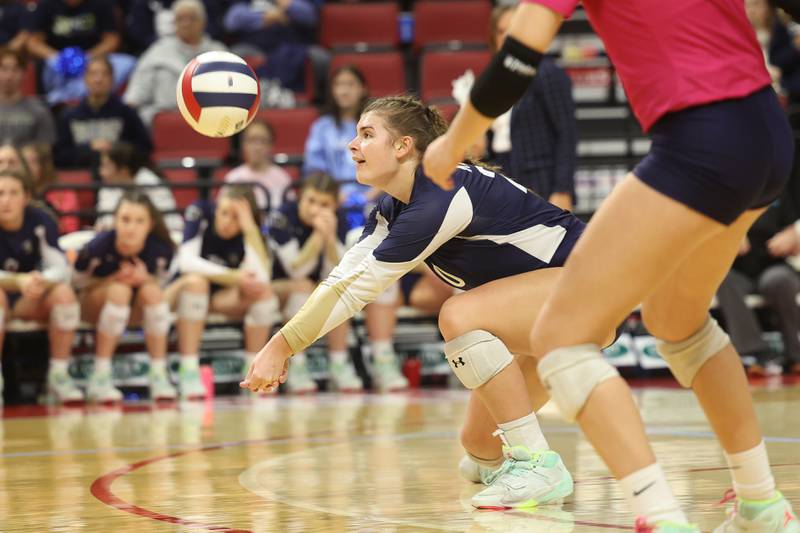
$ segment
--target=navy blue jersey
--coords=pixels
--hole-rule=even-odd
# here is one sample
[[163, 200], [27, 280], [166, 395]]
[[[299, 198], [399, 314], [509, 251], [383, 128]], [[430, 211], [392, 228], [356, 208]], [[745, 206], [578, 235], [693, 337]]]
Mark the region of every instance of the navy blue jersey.
[[384, 196], [370, 216], [361, 239], [377, 234], [384, 236], [372, 253], [378, 261], [396, 264], [422, 259], [444, 282], [461, 289], [470, 289], [494, 280], [542, 268], [562, 266], [584, 228], [584, 224], [570, 213], [559, 208], [502, 175], [476, 166], [459, 165], [453, 176], [454, 188], [447, 192], [434, 184], [418, 169], [409, 203], [405, 204], [389, 196]]
[[[294, 278], [308, 278], [318, 281], [328, 273], [335, 265], [329, 263], [325, 254], [321, 252], [316, 261], [311, 261], [299, 266], [295, 265], [295, 261], [300, 254], [300, 251], [313, 233], [313, 228], [303, 223], [299, 217], [299, 202], [294, 201], [283, 204], [279, 210], [273, 214], [269, 226], [269, 234], [277, 259], [273, 265], [273, 279]], [[344, 250], [344, 245], [349, 227], [345, 216], [340, 210], [337, 214], [337, 232], [338, 246], [341, 256]]]
[[491, 281], [544, 268], [562, 266], [584, 229], [584, 224], [572, 214], [557, 207], [500, 174], [473, 165], [459, 165], [452, 177], [455, 187], [448, 192], [435, 185], [418, 169], [415, 175], [409, 202], [405, 203], [390, 197], [382, 199], [370, 216], [361, 238], [314, 293], [307, 304], [281, 331], [294, 351], [301, 350], [357, 312], [402, 276], [424, 261], [445, 282], [461, 289], [470, 289]]
[[58, 245], [58, 232], [56, 222], [41, 209], [28, 206], [24, 209], [23, 223], [20, 229], [16, 231], [0, 231], [0, 275], [5, 275], [36, 271], [40, 271], [48, 281], [55, 282], [68, 281], [70, 272], [69, 265], [65, 255]]
[[151, 234], [147, 238], [143, 249], [135, 256], [127, 257], [120, 254], [115, 248], [116, 230], [110, 230], [99, 233], [81, 249], [75, 264], [76, 285], [80, 287], [85, 286], [91, 278], [104, 278], [115, 274], [123, 261], [131, 261], [136, 258], [140, 259], [146, 266], [148, 273], [155, 277], [162, 285], [166, 281], [173, 254], [173, 250], [168, 244]]
[[210, 276], [227, 273], [231, 269], [243, 269], [253, 272], [257, 278], [265, 281], [269, 280], [269, 268], [264, 265], [256, 252], [248, 245], [242, 233], [225, 240], [217, 234], [214, 224], [216, 206], [215, 202], [197, 201], [186, 209], [183, 242], [179, 248], [176, 265], [180, 274], [193, 273]]

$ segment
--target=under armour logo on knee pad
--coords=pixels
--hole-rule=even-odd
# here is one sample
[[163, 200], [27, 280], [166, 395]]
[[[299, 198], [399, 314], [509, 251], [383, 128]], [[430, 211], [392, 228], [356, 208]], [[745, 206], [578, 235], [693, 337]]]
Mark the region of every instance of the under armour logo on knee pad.
[[454, 368], [458, 368], [460, 366], [465, 366], [466, 364], [462, 357], [458, 357], [460, 358], [453, 360], [449, 361], [453, 364]]

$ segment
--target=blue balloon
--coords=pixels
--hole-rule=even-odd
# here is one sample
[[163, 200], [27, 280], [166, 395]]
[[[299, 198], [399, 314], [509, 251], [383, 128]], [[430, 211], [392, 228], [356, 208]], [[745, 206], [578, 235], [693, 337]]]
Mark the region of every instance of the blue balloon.
[[79, 47], [67, 47], [60, 52], [55, 63], [55, 70], [67, 79], [79, 77], [84, 73], [87, 63], [87, 58], [85, 52]]

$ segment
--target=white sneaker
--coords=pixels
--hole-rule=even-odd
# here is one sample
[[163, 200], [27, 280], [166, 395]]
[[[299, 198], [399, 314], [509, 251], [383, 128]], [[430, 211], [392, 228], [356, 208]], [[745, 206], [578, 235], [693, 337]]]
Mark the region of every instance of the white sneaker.
[[399, 370], [399, 365], [395, 353], [388, 356], [384, 355], [375, 357], [372, 367], [373, 374], [374, 388], [381, 392], [386, 392], [407, 389], [409, 385], [408, 381]]
[[201, 380], [199, 370], [197, 369], [180, 369], [178, 379], [178, 386], [180, 393], [181, 400], [203, 399], [206, 395], [206, 391]]
[[71, 403], [84, 401], [84, 394], [75, 384], [71, 377], [67, 372], [51, 371], [48, 372], [47, 383], [48, 396], [50, 400], [56, 403]]
[[90, 376], [87, 388], [86, 395], [87, 400], [98, 403], [113, 403], [120, 402], [123, 397], [122, 393], [113, 385], [110, 373], [106, 373], [100, 374], [96, 372]]
[[729, 511], [728, 519], [714, 530], [714, 533], [800, 533], [800, 522], [791, 505], [781, 493], [777, 491], [773, 499], [760, 501], [751, 501], [736, 497], [734, 492], [729, 490], [722, 502], [735, 501], [733, 506]]
[[533, 507], [544, 504], [562, 503], [564, 498], [573, 493], [573, 480], [558, 454], [551, 450], [540, 452], [532, 452], [523, 446], [508, 447], [504, 445], [503, 450], [506, 459], [500, 469], [493, 473], [489, 486], [472, 498], [472, 505], [477, 508], [486, 509], [501, 509]]
[[335, 390], [340, 391], [359, 391], [363, 390], [363, 383], [356, 372], [352, 362], [346, 361], [341, 363], [331, 362], [329, 366], [331, 387]]
[[151, 372], [149, 376], [150, 386], [150, 398], [154, 401], [165, 400], [163, 401], [175, 400], [177, 396], [177, 392], [174, 386], [170, 382], [166, 374], [166, 373], [157, 372], [155, 373]]
[[289, 393], [296, 394], [312, 393], [317, 391], [318, 388], [316, 383], [311, 377], [305, 362], [291, 361], [290, 359], [286, 382], [286, 387]]
[[464, 480], [474, 483], [480, 483], [486, 485], [490, 484], [494, 474], [500, 467], [500, 465], [495, 469], [488, 468], [478, 464], [467, 455], [464, 455], [460, 461], [459, 466], [459, 473]]

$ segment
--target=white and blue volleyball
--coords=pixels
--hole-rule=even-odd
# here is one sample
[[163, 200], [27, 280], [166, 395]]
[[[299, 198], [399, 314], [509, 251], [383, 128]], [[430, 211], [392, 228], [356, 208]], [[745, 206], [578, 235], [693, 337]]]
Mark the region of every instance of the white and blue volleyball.
[[260, 89], [258, 79], [251, 67], [240, 57], [232, 53], [220, 51], [213, 51], [200, 54], [187, 64], [178, 81], [176, 89], [178, 107], [184, 119], [195, 131], [210, 137], [228, 137], [241, 131], [252, 121], [258, 109], [260, 98]]

